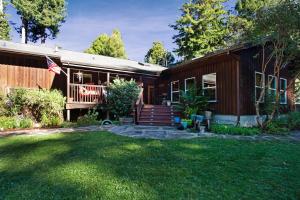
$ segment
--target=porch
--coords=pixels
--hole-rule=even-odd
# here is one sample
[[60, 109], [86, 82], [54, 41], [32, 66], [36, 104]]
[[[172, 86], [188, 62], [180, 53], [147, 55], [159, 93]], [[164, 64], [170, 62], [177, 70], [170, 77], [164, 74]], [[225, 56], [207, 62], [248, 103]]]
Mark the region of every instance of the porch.
[[67, 120], [70, 121], [71, 115], [71, 110], [78, 109], [90, 109], [100, 104], [105, 103], [106, 99], [107, 91], [107, 87], [114, 79], [118, 78], [122, 78], [126, 80], [132, 79], [141, 84], [145, 86], [140, 94], [139, 98], [145, 99], [145, 103], [154, 103], [154, 99], [155, 78], [147, 77], [145, 75], [133, 73], [132, 74], [124, 72], [106, 71], [95, 70], [83, 68], [66, 68], [67, 76], [67, 84], [66, 93], [67, 100], [66, 104], [67, 114]]

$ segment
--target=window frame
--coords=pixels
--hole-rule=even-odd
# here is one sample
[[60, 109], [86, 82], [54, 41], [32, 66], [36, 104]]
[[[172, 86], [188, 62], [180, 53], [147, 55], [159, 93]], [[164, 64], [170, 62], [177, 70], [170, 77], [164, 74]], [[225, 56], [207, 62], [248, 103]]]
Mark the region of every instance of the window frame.
[[187, 78], [184, 80], [185, 86], [185, 90], [184, 90], [186, 94], [188, 92], [187, 83], [188, 80], [194, 80], [194, 85], [196, 88], [196, 78], [194, 77], [189, 77], [191, 78]]
[[[177, 81], [171, 81], [170, 86], [171, 84], [171, 102], [174, 103], [178, 103], [180, 100], [180, 84], [179, 80], [175, 80]], [[173, 95], [174, 93], [178, 93], [179, 98], [178, 101], [173, 101]], [[175, 83], [178, 82], [178, 91], [176, 90], [175, 92], [173, 89], [173, 83]]]
[[[261, 89], [265, 89], [265, 74], [257, 71], [255, 71], [254, 83], [255, 87], [255, 100], [256, 104], [258, 102], [257, 97], [257, 88]], [[260, 74], [262, 76], [263, 82], [262, 86], [257, 86], [256, 84], [256, 80], [257, 74]], [[260, 103], [264, 103], [265, 99], [265, 95], [263, 98]]]
[[[205, 95], [205, 90], [214, 89], [215, 91], [215, 99], [213, 100], [208, 100], [208, 102], [213, 103], [217, 102], [217, 73], [215, 72], [213, 73], [203, 74], [202, 76], [202, 94]], [[215, 86], [213, 87], [204, 87], [204, 78], [203, 78], [205, 75], [209, 75], [211, 74], [215, 74], [216, 78], [215, 82]]]
[[[279, 87], [280, 91], [280, 104], [282, 105], [286, 105], [287, 103], [287, 79], [285, 78], [280, 78], [280, 88]], [[285, 89], [281, 89], [282, 88], [281, 85], [281, 80], [284, 80], [285, 82]], [[282, 102], [281, 101], [281, 93], [284, 92], [284, 100], [286, 101]]]
[[[277, 94], [277, 85], [278, 85], [277, 81], [277, 77], [273, 75], [268, 75], [268, 92], [270, 95], [270, 90], [275, 91], [275, 97]], [[274, 88], [270, 87], [273, 85], [271, 84], [269, 85], [270, 77], [274, 78], [275, 82], [275, 88]], [[275, 99], [274, 102], [272, 103], [275, 103]]]

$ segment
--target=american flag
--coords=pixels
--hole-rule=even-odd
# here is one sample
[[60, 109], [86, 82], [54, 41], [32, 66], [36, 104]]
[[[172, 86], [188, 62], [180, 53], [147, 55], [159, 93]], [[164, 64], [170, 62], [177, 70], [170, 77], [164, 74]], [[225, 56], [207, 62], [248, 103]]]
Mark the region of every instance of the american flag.
[[60, 73], [62, 69], [52, 60], [47, 56], [46, 56], [48, 68], [48, 70], [54, 72], [56, 74], [60, 74]]

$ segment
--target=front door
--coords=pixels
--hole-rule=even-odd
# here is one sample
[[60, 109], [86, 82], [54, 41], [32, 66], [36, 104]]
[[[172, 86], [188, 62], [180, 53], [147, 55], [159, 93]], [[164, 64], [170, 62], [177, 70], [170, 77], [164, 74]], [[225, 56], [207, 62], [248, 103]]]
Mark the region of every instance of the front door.
[[149, 85], [148, 88], [148, 104], [154, 104], [155, 100], [154, 86], [153, 85]]

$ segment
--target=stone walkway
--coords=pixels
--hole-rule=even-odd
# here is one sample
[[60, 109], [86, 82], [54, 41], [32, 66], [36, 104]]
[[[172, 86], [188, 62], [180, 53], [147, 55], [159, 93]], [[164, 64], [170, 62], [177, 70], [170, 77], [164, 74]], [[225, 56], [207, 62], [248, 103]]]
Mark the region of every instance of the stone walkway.
[[287, 136], [267, 135], [245, 136], [230, 135], [226, 135], [210, 133], [206, 132], [207, 133], [199, 133], [184, 131], [180, 131], [173, 127], [169, 127], [161, 126], [162, 127], [154, 126], [117, 126], [108, 130], [118, 135], [119, 135], [137, 138], [165, 139], [180, 139], [203, 138], [210, 138], [233, 139], [241, 140], [260, 141], [272, 141], [276, 140], [281, 141], [291, 141], [300, 142], [300, 132], [294, 132]]
[[300, 142], [300, 132], [292, 132], [289, 136], [266, 135], [247, 136], [227, 135], [218, 134], [210, 133], [198, 133], [186, 131], [182, 131], [178, 130], [174, 127], [158, 126], [137, 126], [126, 125], [122, 126], [107, 126], [103, 127], [99, 126], [93, 126], [73, 128], [66, 128], [46, 129], [42, 129], [20, 130], [0, 132], [0, 137], [4, 137], [16, 135], [26, 135], [30, 136], [41, 135], [46, 135], [58, 133], [86, 132], [95, 131], [108, 131], [118, 135], [136, 138], [164, 139], [181, 139], [204, 138], [210, 138], [233, 139], [239, 140], [262, 141], [289, 141]]

